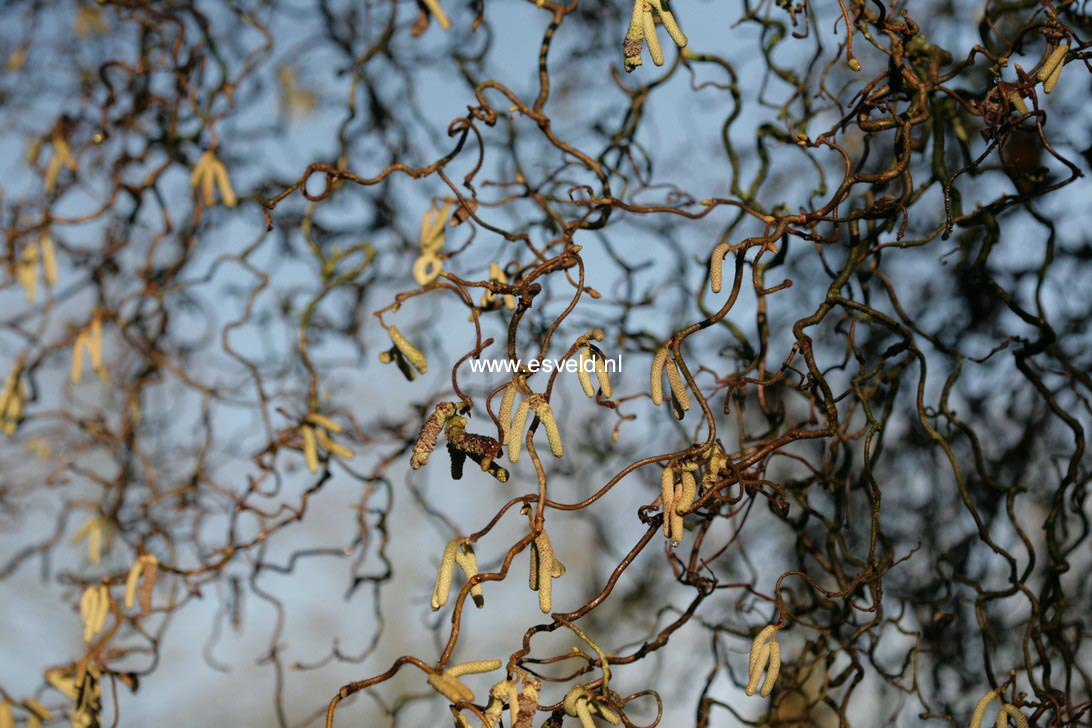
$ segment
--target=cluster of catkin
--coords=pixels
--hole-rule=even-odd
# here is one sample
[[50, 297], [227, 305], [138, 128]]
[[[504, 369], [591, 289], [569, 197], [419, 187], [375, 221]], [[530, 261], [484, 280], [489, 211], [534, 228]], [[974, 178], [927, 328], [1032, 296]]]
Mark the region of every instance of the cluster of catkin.
[[423, 352], [411, 343], [405, 337], [395, 326], [391, 325], [385, 327], [392, 344], [391, 349], [380, 352], [379, 359], [382, 363], [395, 363], [407, 380], [412, 381], [416, 378], [417, 373], [426, 373], [428, 368], [427, 360]]
[[238, 202], [225, 166], [212, 148], [203, 152], [192, 170], [190, 182], [192, 188], [200, 192], [201, 199], [207, 207], [213, 207], [216, 203], [216, 195], [214, 191], [218, 190], [223, 203], [227, 207], [234, 207]]
[[45, 284], [50, 287], [56, 283], [58, 275], [56, 255], [54, 244], [48, 230], [43, 230], [37, 240], [25, 245], [15, 265], [15, 274], [18, 281], [26, 290], [26, 295], [28, 302], [33, 303], [37, 300], [37, 285], [39, 269], [41, 270]]
[[[591, 380], [591, 373], [585, 368], [586, 364], [590, 359], [603, 397], [612, 398], [612, 388], [602, 352], [589, 344], [580, 347], [578, 357], [578, 378], [585, 395], [590, 398], [595, 398], [596, 392]], [[601, 329], [597, 328], [592, 330], [590, 337], [601, 342], [605, 336]]]
[[612, 708], [601, 701], [595, 699], [594, 694], [588, 691], [586, 687], [578, 684], [573, 687], [566, 695], [563, 701], [563, 708], [566, 714], [578, 718], [582, 728], [595, 728], [594, 716], [601, 717], [608, 723], [612, 725], [621, 725], [622, 721], [618, 714]]
[[664, 534], [674, 545], [682, 541], [684, 530], [684, 516], [694, 504], [698, 494], [697, 481], [694, 474], [696, 466], [688, 463], [679, 468], [676, 478], [676, 468], [670, 465], [664, 468], [661, 478], [661, 498], [664, 522]]
[[[483, 715], [483, 728], [495, 728], [500, 725], [506, 703], [510, 714], [510, 728], [531, 728], [534, 715], [538, 708], [541, 682], [530, 678], [526, 678], [520, 691], [515, 681], [506, 679], [494, 684], [490, 690], [490, 697]], [[469, 728], [469, 723], [464, 718], [461, 724], [457, 718], [456, 725], [460, 728]]]
[[752, 644], [749, 660], [749, 679], [746, 689], [747, 696], [753, 696], [764, 671], [766, 671], [766, 678], [759, 693], [763, 697], [769, 697], [774, 687], [781, 667], [780, 647], [775, 638], [778, 628], [774, 625], [769, 625], [758, 634]]
[[518, 462], [529, 415], [532, 411], [545, 428], [550, 449], [553, 455], [559, 458], [564, 455], [564, 449], [556, 419], [548, 400], [539, 394], [533, 394], [522, 400], [513, 413], [513, 409], [518, 390], [514, 383], [508, 385], [504, 392], [498, 414], [510, 462], [514, 463]]
[[[449, 598], [453, 580], [454, 569], [456, 565], [461, 569], [468, 581], [478, 575], [478, 562], [473, 545], [468, 539], [456, 538], [448, 543], [443, 553], [430, 603], [431, 610], [436, 611], [446, 604]], [[481, 584], [477, 583], [471, 587], [470, 594], [478, 608], [484, 607], [484, 597]]]
[[[100, 682], [101, 670], [94, 660], [85, 657], [74, 666], [50, 669], [45, 672], [45, 678], [48, 684], [73, 702], [70, 714], [72, 728], [97, 728], [100, 724], [100, 715], [102, 707], [101, 699], [102, 695]], [[7, 727], [0, 715], [0, 728]], [[28, 726], [33, 724], [28, 718]]]
[[670, 9], [669, 0], [635, 0], [629, 27], [623, 43], [624, 68], [627, 72], [631, 72], [642, 64], [642, 47], [647, 42], [650, 55], [655, 65], [662, 66], [665, 60], [659, 41], [656, 28], [657, 16], [672, 39], [680, 49], [687, 47], [688, 40], [676, 21]]
[[1010, 717], [1018, 728], [1028, 728], [1029, 723], [1026, 717], [1013, 705], [1004, 703], [1001, 699], [1002, 691], [1000, 687], [984, 695], [977, 704], [971, 719], [970, 728], [981, 728], [987, 709], [995, 699], [1002, 704], [996, 720], [995, 728], [1008, 728]]
[[1065, 57], [1069, 50], [1069, 45], [1064, 43], [1055, 47], [1045, 58], [1037, 77], [1044, 85], [1044, 92], [1050, 94], [1058, 84], [1064, 64]]
[[[565, 567], [557, 558], [548, 535], [543, 527], [531, 544], [530, 561], [529, 586], [532, 591], [537, 591], [539, 596], [539, 608], [545, 614], [549, 614], [552, 610], [552, 580], [563, 576], [565, 572]], [[534, 531], [534, 521], [531, 508], [525, 505], [521, 512], [528, 517]]]
[[502, 665], [501, 660], [483, 660], [481, 661], [469, 662], [451, 666], [439, 672], [430, 673], [427, 679], [427, 683], [453, 703], [465, 702], [470, 703], [476, 699], [472, 690], [459, 679], [466, 675], [484, 673], [499, 669]]
[[685, 412], [689, 410], [691, 405], [687, 389], [669, 342], [663, 345], [656, 353], [650, 371], [650, 389], [652, 402], [658, 407], [664, 401], [663, 379], [666, 372], [672, 398], [672, 411], [675, 418], [681, 420]]
[[329, 453], [347, 459], [351, 459], [355, 456], [352, 450], [334, 440], [332, 435], [342, 433], [343, 427], [328, 417], [316, 412], [311, 412], [304, 416], [304, 422], [298, 427], [302, 438], [302, 448], [308, 469], [312, 472], [317, 472], [319, 468], [319, 447]]
[[[25, 724], [27, 728], [41, 728], [43, 721], [47, 722], [53, 720], [53, 712], [33, 698], [28, 698], [22, 701], [22, 706], [27, 712]], [[15, 728], [15, 720], [11, 702], [6, 700], [0, 703], [0, 728]]]
[[451, 216], [451, 200], [445, 200], [442, 207], [431, 206], [422, 219], [419, 235], [420, 254], [413, 266], [412, 270], [415, 281], [422, 286], [428, 285], [435, 281], [443, 271], [443, 262], [439, 255], [439, 251], [443, 248], [445, 241], [445, 235], [444, 228]]
[[112, 603], [108, 588], [104, 585], [86, 587], [82, 595], [79, 606], [81, 619], [84, 627], [83, 638], [86, 643], [92, 640], [103, 628]]

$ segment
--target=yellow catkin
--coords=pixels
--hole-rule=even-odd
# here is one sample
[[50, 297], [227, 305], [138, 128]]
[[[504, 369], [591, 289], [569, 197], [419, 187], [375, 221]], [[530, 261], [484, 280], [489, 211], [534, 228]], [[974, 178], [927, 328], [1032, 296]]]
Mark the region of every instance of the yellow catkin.
[[528, 581], [529, 587], [532, 591], [537, 591], [539, 583], [539, 558], [537, 541], [533, 541], [530, 550], [530, 562], [529, 577]]
[[1046, 80], [1043, 87], [1046, 94], [1050, 94], [1056, 87], [1060, 79], [1060, 75], [1064, 67], [1064, 64], [1058, 64], [1054, 69], [1054, 70]]
[[591, 379], [590, 372], [585, 369], [586, 364], [590, 359], [590, 351], [588, 347], [582, 347], [579, 352], [577, 372], [579, 381], [586, 396], [593, 399], [595, 395], [595, 390], [592, 384]]
[[684, 518], [679, 509], [679, 504], [682, 488], [681, 484], [676, 484], [672, 509], [666, 514], [669, 524], [669, 537], [673, 545], [680, 543], [684, 535]]
[[148, 554], [143, 557], [143, 570], [139, 595], [139, 601], [142, 614], [147, 615], [151, 612], [154, 593], [158, 570], [158, 560], [154, 555]]
[[646, 10], [642, 16], [644, 38], [647, 44], [650, 55], [655, 65], [660, 66], [664, 65], [665, 59], [657, 35], [654, 17], [651, 13]]
[[673, 396], [680, 409], [684, 412], [690, 409], [690, 402], [685, 383], [674, 360], [670, 360], [666, 364], [668, 379]]
[[775, 641], [769, 642], [769, 665], [766, 677], [760, 692], [761, 697], [768, 697], [771, 693], [775, 685], [780, 669], [781, 664], [780, 653], [780, 645]]
[[0, 705], [0, 728], [15, 728], [14, 716], [11, 701], [5, 700]]
[[681, 514], [686, 513], [691, 507], [696, 499], [697, 491], [697, 483], [693, 472], [685, 469], [681, 474], [680, 480], [681, 480], [679, 493], [674, 504], [674, 509]]
[[445, 31], [449, 30], [451, 26], [451, 22], [438, 1], [439, 0], [422, 0], [429, 12], [437, 21], [441, 28]]
[[537, 397], [533, 403], [535, 414], [543, 424], [546, 431], [549, 445], [551, 452], [555, 457], [560, 458], [564, 456], [564, 450], [559, 429], [553, 412], [548, 402], [542, 397]]
[[331, 438], [323, 428], [315, 428], [315, 435], [318, 445], [327, 451], [346, 459], [353, 459], [355, 454], [352, 450], [338, 443]]
[[436, 611], [446, 604], [449, 597], [457, 555], [459, 540], [455, 539], [448, 543], [444, 550], [438, 572], [433, 594], [430, 603], [431, 611]]
[[1003, 707], [998, 717], [997, 728], [1007, 728], [1008, 724], [1008, 718], [1011, 717], [1017, 728], [1028, 728], [1029, 724], [1027, 719], [1015, 706], [1006, 704]]
[[474, 698], [473, 692], [459, 680], [440, 674], [430, 674], [427, 681], [430, 686], [454, 703], [461, 702], [473, 702]]
[[669, 512], [670, 522], [670, 537], [673, 543], [681, 542], [684, 535], [684, 515], [689, 509], [693, 503], [697, 492], [696, 482], [692, 473], [688, 471], [683, 471], [680, 478], [680, 482], [675, 486], [672, 507]]
[[89, 329], [89, 334], [87, 345], [90, 359], [92, 366], [96, 371], [101, 381], [106, 381], [107, 375], [103, 362], [103, 334], [102, 319], [98, 314], [94, 314], [91, 318]]
[[419, 244], [423, 253], [435, 253], [443, 248], [445, 241], [444, 228], [450, 216], [452, 202], [446, 199], [442, 207], [438, 207], [430, 203], [430, 208], [423, 214], [419, 235]]
[[39, 238], [39, 245], [41, 249], [44, 277], [47, 284], [52, 286], [56, 283], [58, 276], [58, 269], [54, 244], [48, 231], [43, 231]]
[[87, 335], [85, 331], [80, 331], [77, 335], [73, 347], [73, 352], [70, 379], [73, 384], [78, 384], [82, 377], [84, 350], [87, 340]]
[[752, 650], [752, 665], [749, 676], [749, 680], [745, 691], [747, 696], [753, 696], [756, 691], [764, 669], [768, 660], [771, 648], [769, 643], [765, 643], [757, 647], [757, 653]]
[[144, 569], [143, 559], [139, 558], [134, 562], [127, 575], [123, 604], [126, 609], [131, 609], [134, 605], [139, 581]]
[[671, 515], [674, 511], [674, 497], [675, 493], [674, 472], [672, 466], [668, 466], [663, 469], [661, 480], [661, 493], [662, 509], [664, 520], [664, 535], [669, 538], [672, 536], [671, 519]]
[[[457, 564], [463, 572], [468, 581], [479, 574], [477, 557], [472, 545], [468, 543], [463, 543], [456, 551], [455, 559]], [[470, 594], [475, 603], [478, 608], [484, 607], [484, 597], [481, 583], [477, 583], [471, 587]]]
[[493, 671], [501, 668], [502, 664], [501, 660], [497, 659], [493, 660], [484, 660], [462, 663], [449, 667], [444, 671], [444, 675], [451, 678], [456, 678], [471, 674], [479, 674]]
[[320, 426], [332, 433], [341, 433], [343, 429], [341, 425], [328, 417], [319, 413], [312, 412], [305, 415], [305, 420], [312, 424]]
[[602, 358], [597, 356], [594, 360], [595, 372], [604, 397], [608, 398], [612, 398], [612, 389], [605, 363]]
[[621, 725], [622, 723], [621, 718], [610, 708], [600, 703], [595, 703], [592, 707], [594, 712], [612, 725]]
[[31, 303], [36, 302], [37, 296], [38, 247], [34, 245], [25, 245], [17, 265], [17, 275], [21, 284], [26, 288], [27, 301]]
[[514, 463], [518, 462], [523, 439], [523, 435], [530, 409], [530, 402], [524, 399], [517, 408], [506, 436], [507, 443], [509, 450], [509, 458], [510, 462]]
[[587, 699], [577, 702], [575, 709], [576, 714], [581, 724], [581, 728], [596, 728], [594, 721], [588, 706], [588, 702]]
[[759, 648], [763, 645], [770, 641], [772, 637], [776, 634], [777, 628], [775, 625], [769, 625], [759, 632], [752, 643], [749, 660], [749, 674], [755, 670], [756, 665], [759, 661]]
[[314, 428], [308, 425], [300, 427], [303, 439], [303, 451], [308, 469], [313, 473], [318, 471], [319, 467], [317, 444], [317, 439], [315, 433]]
[[507, 434], [511, 424], [511, 417], [517, 391], [515, 384], [509, 384], [504, 390], [498, 412], [498, 418], [500, 425], [502, 438], [507, 444]]
[[23, 701], [23, 706], [34, 715], [37, 719], [48, 721], [53, 719], [53, 712], [44, 706], [36, 700], [32, 698], [28, 698]]
[[685, 48], [688, 43], [688, 39], [682, 31], [670, 10], [662, 8], [663, 0], [648, 0], [649, 4], [655, 9], [660, 18], [661, 22], [669, 35], [679, 48]]
[[443, 271], [443, 260], [431, 252], [426, 252], [418, 257], [415, 262], [412, 269], [413, 276], [418, 285], [425, 286], [434, 282], [440, 275]]
[[1069, 44], [1061, 44], [1053, 50], [1050, 56], [1046, 59], [1037, 76], [1040, 81], [1045, 81], [1050, 78], [1061, 65], [1069, 49]]
[[85, 642], [90, 641], [93, 635], [92, 629], [94, 613], [97, 608], [97, 601], [99, 597], [97, 590], [92, 587], [87, 587], [83, 592], [80, 599], [79, 608], [81, 620], [84, 629], [83, 634], [83, 638]]
[[87, 540], [88, 558], [91, 564], [96, 565], [101, 561], [102, 545], [102, 530], [101, 521], [97, 518], [95, 518], [93, 526], [88, 534]]
[[1021, 95], [1015, 91], [1009, 93], [1009, 99], [1015, 110], [1022, 115], [1026, 115], [1029, 113], [1029, 109]]
[[650, 384], [651, 396], [653, 404], [659, 406], [663, 401], [663, 373], [669, 352], [668, 346], [664, 345], [657, 352], [654, 358], [650, 371]]
[[387, 331], [392, 342], [397, 349], [410, 364], [422, 374], [427, 372], [427, 360], [423, 353], [408, 341], [395, 326], [392, 325], [387, 327]]
[[535, 544], [537, 548], [537, 574], [536, 578], [539, 596], [539, 608], [545, 614], [549, 614], [552, 609], [552, 580], [554, 576], [554, 553], [547, 533], [543, 530], [536, 539]]
[[232, 186], [226, 169], [223, 163], [217, 160], [213, 170], [213, 174], [223, 202], [226, 207], [234, 207], [237, 203], [237, 198]]
[[105, 624], [105, 621], [110, 611], [111, 601], [108, 588], [103, 584], [98, 587], [99, 596], [96, 605], [96, 610], [93, 616], [93, 631], [95, 635], [101, 632]]
[[970, 728], [981, 728], [985, 714], [990, 704], [999, 694], [999, 690], [994, 690], [989, 692], [980, 699], [972, 715], [970, 723]]
[[710, 274], [711, 286], [713, 293], [718, 293], [721, 291], [723, 282], [723, 260], [730, 250], [730, 246], [726, 243], [721, 243], [715, 247], [710, 260]]

